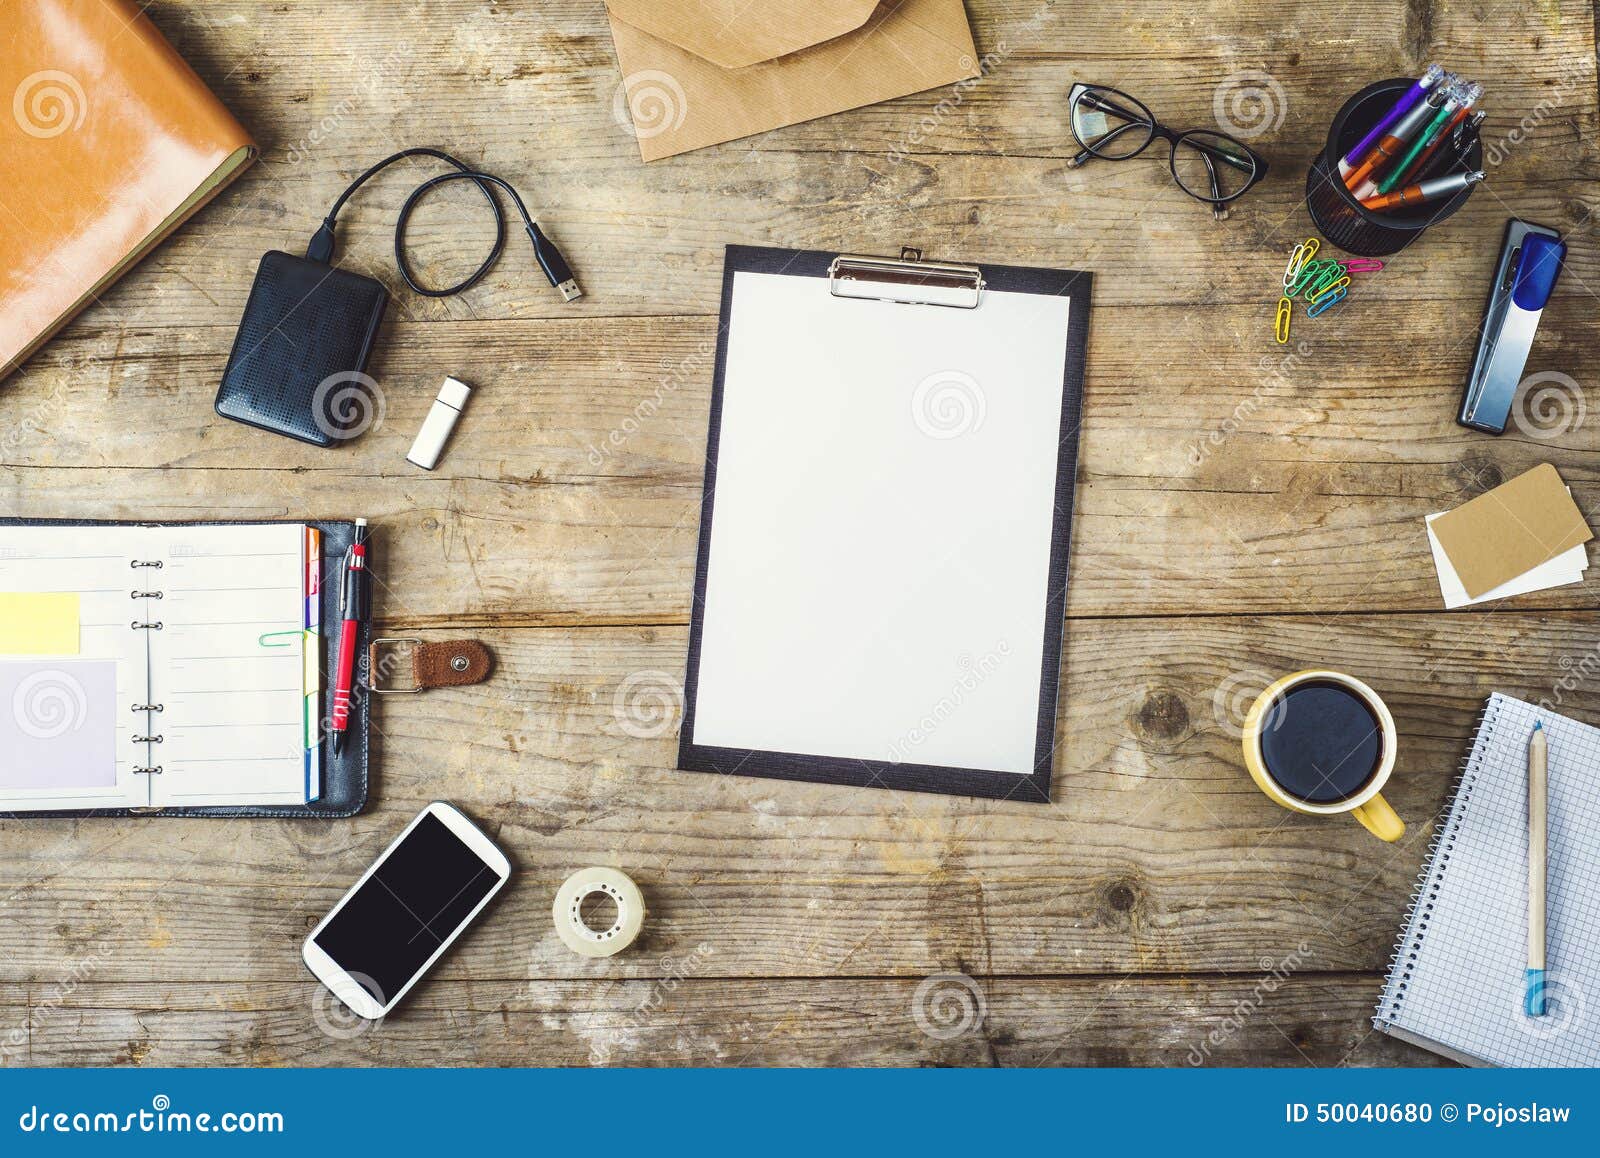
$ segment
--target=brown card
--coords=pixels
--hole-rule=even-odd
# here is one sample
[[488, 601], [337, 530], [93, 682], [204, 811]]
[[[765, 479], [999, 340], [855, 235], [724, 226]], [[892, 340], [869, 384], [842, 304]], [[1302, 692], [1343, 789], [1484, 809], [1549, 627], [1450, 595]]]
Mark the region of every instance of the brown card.
[[1472, 599], [1594, 537], [1553, 465], [1542, 464], [1432, 521], [1432, 530]]

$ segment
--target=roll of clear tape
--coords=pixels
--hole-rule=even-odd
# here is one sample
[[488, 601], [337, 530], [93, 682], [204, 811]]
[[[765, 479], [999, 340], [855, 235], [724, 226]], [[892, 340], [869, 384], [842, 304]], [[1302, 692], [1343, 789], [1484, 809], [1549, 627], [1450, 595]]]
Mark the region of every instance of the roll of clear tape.
[[[635, 941], [641, 932], [645, 914], [644, 898], [638, 886], [625, 873], [607, 866], [582, 869], [568, 878], [557, 891], [552, 910], [556, 930], [562, 941], [577, 954], [591, 958], [609, 957], [625, 949]], [[609, 928], [597, 932], [584, 921], [581, 910], [586, 899], [602, 895], [610, 897], [616, 906], [616, 918]]]

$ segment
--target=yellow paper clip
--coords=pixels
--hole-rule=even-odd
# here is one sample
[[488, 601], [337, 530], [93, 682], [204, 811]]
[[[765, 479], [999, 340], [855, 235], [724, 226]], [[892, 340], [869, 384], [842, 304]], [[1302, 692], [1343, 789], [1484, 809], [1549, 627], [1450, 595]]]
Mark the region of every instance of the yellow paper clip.
[[1341, 301], [1347, 296], [1347, 289], [1340, 288], [1321, 297], [1313, 304], [1307, 306], [1307, 317], [1316, 317]]
[[1342, 290], [1351, 283], [1351, 278], [1347, 275], [1321, 286], [1305, 300], [1314, 305], [1328, 294], [1337, 290]]
[[1287, 297], [1281, 297], [1277, 304], [1275, 323], [1275, 337], [1278, 344], [1288, 344], [1292, 307], [1291, 299]]

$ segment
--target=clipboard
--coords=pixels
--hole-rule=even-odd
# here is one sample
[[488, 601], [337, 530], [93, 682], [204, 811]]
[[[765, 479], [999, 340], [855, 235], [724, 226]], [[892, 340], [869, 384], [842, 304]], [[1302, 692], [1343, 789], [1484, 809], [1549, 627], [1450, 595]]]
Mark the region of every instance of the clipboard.
[[680, 769], [1049, 803], [1091, 278], [1086, 272], [928, 261], [915, 249], [892, 258], [730, 245], [726, 250], [678, 762]]

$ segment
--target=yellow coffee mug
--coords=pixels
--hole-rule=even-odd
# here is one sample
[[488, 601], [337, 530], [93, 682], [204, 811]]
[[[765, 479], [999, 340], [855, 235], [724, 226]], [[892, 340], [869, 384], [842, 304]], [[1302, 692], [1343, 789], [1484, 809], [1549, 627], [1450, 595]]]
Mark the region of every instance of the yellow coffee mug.
[[[1376, 837], [1389, 842], [1397, 841], [1404, 835], [1405, 824], [1380, 794], [1395, 764], [1397, 731], [1389, 710], [1372, 688], [1354, 677], [1328, 670], [1303, 670], [1284, 677], [1271, 684], [1256, 698], [1246, 717], [1243, 734], [1243, 749], [1246, 768], [1261, 791], [1281, 806], [1297, 812], [1318, 815], [1332, 815], [1349, 812]], [[1347, 799], [1330, 803], [1316, 803], [1289, 794], [1268, 774], [1261, 750], [1261, 734], [1275, 701], [1296, 686], [1313, 681], [1338, 684], [1359, 696], [1380, 722], [1382, 733], [1382, 755], [1378, 771], [1359, 792]]]

